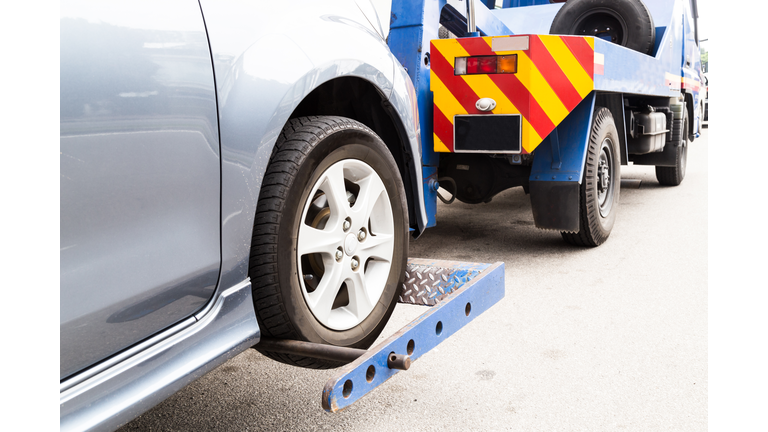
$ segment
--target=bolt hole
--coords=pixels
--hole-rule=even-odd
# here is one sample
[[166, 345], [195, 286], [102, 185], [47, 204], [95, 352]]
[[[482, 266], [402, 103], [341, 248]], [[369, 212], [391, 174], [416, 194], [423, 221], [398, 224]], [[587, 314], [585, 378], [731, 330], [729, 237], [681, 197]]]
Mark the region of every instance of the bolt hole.
[[466, 304], [465, 311], [465, 315], [468, 316], [470, 315], [471, 311], [471, 304], [469, 302]]
[[374, 379], [376, 371], [374, 366], [372, 365], [370, 365], [367, 369], [366, 376], [366, 380], [370, 383]]
[[342, 394], [344, 398], [348, 398], [351, 394], [353, 388], [353, 384], [351, 380], [347, 380], [344, 384], [343, 387]]
[[441, 334], [443, 329], [443, 325], [441, 321], [438, 321], [435, 331], [436, 331], [436, 335], [440, 335]]
[[412, 355], [414, 351], [415, 345], [415, 341], [412, 339], [408, 341], [407, 348], [407, 353], [408, 355]]

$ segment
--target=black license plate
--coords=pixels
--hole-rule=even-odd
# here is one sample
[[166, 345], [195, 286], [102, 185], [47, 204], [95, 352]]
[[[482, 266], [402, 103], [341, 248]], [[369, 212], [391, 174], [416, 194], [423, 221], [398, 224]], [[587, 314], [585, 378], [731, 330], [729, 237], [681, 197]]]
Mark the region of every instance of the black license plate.
[[517, 114], [510, 115], [502, 114], [491, 114], [487, 115], [454, 115], [454, 152], [505, 153], [521, 153], [521, 116]]

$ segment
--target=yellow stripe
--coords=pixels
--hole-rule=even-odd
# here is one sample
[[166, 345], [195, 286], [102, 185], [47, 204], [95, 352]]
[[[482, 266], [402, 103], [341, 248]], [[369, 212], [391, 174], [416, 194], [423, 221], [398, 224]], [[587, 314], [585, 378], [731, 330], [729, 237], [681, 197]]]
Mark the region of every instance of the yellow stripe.
[[528, 90], [530, 94], [537, 102], [545, 112], [554, 125], [557, 126], [569, 113], [567, 109], [537, 68], [530, 59], [524, 52], [520, 52], [518, 56], [519, 65], [518, 72], [518, 77], [521, 82]]
[[523, 116], [522, 139], [522, 145], [525, 150], [529, 153], [533, 152], [533, 151], [543, 140], [534, 129], [527, 120]]
[[453, 66], [456, 57], [466, 57], [470, 55], [459, 43], [456, 39], [445, 39], [438, 41], [441, 43], [435, 45], [446, 60]]
[[552, 56], [582, 98], [586, 97], [593, 88], [593, 81], [570, 50], [559, 36], [550, 36], [544, 35], [539, 38]]
[[452, 119], [454, 114], [467, 114], [467, 112], [459, 102], [436, 75], [437, 74], [431, 73], [431, 85], [433, 93], [433, 97], [434, 105], [438, 107], [443, 114], [450, 120]]
[[434, 151], [437, 152], [450, 152], [450, 150], [439, 138], [436, 133], [433, 133]]
[[[458, 101], [437, 76], [434, 72], [432, 72], [430, 85], [433, 90], [433, 101], [435, 108], [439, 109], [452, 124], [454, 114], [466, 114], [466, 111]], [[450, 152], [450, 149], [438, 138], [437, 134], [433, 132], [433, 148], [435, 152]]]
[[594, 37], [585, 37], [585, 39], [587, 42], [591, 47], [594, 52]]

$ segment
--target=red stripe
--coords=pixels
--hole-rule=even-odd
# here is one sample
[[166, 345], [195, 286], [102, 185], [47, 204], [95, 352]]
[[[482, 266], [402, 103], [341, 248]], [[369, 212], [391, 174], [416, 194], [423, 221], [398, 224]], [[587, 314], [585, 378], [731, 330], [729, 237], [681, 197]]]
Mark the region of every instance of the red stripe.
[[516, 75], [512, 74], [494, 74], [489, 76], [492, 80], [504, 93], [520, 112], [523, 117], [527, 119], [533, 128], [542, 138], [547, 136], [553, 130], [555, 126], [535, 99], [530, 94], [526, 87], [520, 81]]
[[438, 77], [467, 112], [471, 114], [475, 114], [482, 113], [476, 108], [475, 103], [479, 98], [472, 88], [459, 76], [455, 76], [453, 67], [438, 50], [433, 47], [431, 49], [431, 69]]
[[437, 106], [434, 106], [434, 120], [433, 129], [436, 135], [451, 152], [454, 152], [453, 135], [453, 125]]
[[561, 38], [574, 56], [588, 74], [590, 78], [594, 79], [593, 71], [594, 67], [594, 50], [584, 37], [572, 36], [560, 36]]
[[532, 35], [530, 38], [530, 53], [531, 61], [535, 64], [539, 71], [569, 112], [578, 105], [582, 98], [572, 84], [570, 80], [557, 63], [538, 36]]
[[491, 55], [495, 54], [489, 45], [484, 39], [478, 37], [476, 38], [460, 38], [456, 39], [459, 43], [469, 54], [473, 56], [482, 55]]

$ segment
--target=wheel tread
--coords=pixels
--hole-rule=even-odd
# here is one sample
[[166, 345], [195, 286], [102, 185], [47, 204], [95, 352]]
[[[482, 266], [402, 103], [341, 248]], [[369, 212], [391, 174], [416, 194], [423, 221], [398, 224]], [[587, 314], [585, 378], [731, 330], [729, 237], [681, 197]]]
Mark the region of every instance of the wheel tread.
[[[596, 177], [595, 172], [600, 149], [600, 132], [608, 122], [613, 123], [613, 118], [608, 108], [595, 107], [594, 120], [590, 132], [590, 138], [580, 193], [579, 218], [579, 231], [575, 233], [569, 232], [561, 232], [562, 238], [568, 243], [576, 246], [587, 247], [594, 247], [598, 246], [606, 241], [610, 232], [605, 234], [601, 228], [599, 217], [599, 210], [590, 212], [585, 203], [598, 201], [594, 195]], [[615, 176], [620, 176], [619, 166], [616, 165]], [[618, 205], [618, 191], [614, 205]], [[619, 188], [620, 180], [614, 186]]]
[[[249, 268], [252, 279], [254, 304], [263, 337], [299, 340], [299, 332], [292, 325], [282, 300], [277, 273], [277, 248], [279, 224], [281, 219], [281, 213], [296, 174], [313, 147], [326, 136], [342, 129], [355, 129], [376, 135], [369, 128], [360, 123], [343, 117], [329, 116], [309, 116], [290, 119], [281, 132], [273, 149], [260, 191], [254, 222]], [[306, 368], [322, 369], [340, 367], [342, 363], [272, 352], [260, 349], [255, 345], [256, 349], [269, 358], [285, 363]]]

